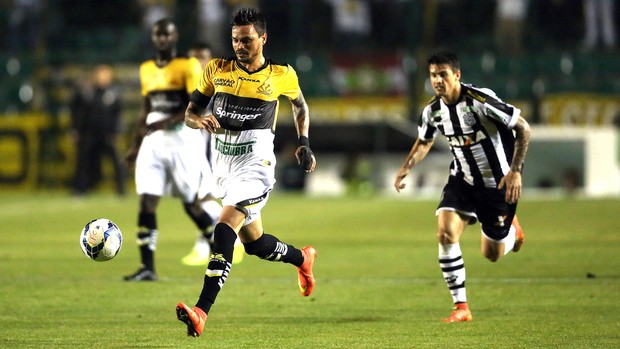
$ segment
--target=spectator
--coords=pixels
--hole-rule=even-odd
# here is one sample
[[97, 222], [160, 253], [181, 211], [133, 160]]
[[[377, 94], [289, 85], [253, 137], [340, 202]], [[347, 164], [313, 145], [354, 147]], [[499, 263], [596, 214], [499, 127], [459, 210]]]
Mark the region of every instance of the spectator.
[[539, 39], [539, 43], [533, 42], [541, 46], [534, 47], [534, 49], [542, 49], [572, 47], [577, 46], [581, 32], [581, 26], [583, 22], [583, 18], [582, 7], [579, 1], [569, 0], [539, 0], [530, 2], [529, 16], [533, 18], [531, 22]]
[[71, 134], [76, 144], [77, 156], [75, 175], [73, 181], [73, 192], [78, 195], [85, 194], [94, 188], [102, 178], [101, 163], [104, 155], [109, 157], [113, 165], [116, 191], [119, 195], [125, 194], [125, 175], [116, 148], [116, 142], [122, 108], [120, 91], [113, 81], [114, 77], [112, 68], [107, 65], [99, 65], [94, 70], [91, 80], [77, 86], [70, 107], [72, 123]]
[[616, 46], [615, 9], [615, 0], [584, 0], [583, 5], [585, 29], [585, 33], [583, 45], [584, 50], [589, 51], [595, 49], [601, 40], [607, 50], [614, 50]]
[[41, 25], [41, 15], [44, 11], [45, 7], [45, 3], [40, 0], [13, 0], [13, 6], [10, 11], [9, 20], [9, 28], [8, 32], [9, 50], [13, 53], [17, 52], [23, 49], [34, 49], [39, 40]]
[[371, 34], [371, 22], [370, 7], [368, 1], [364, 0], [327, 0], [333, 8], [333, 42], [337, 50], [354, 50], [364, 44], [364, 40]]
[[523, 49], [523, 34], [525, 26], [524, 24], [527, 14], [528, 0], [497, 0], [496, 10], [495, 37], [495, 44], [496, 48], [499, 53], [520, 53]]
[[227, 7], [223, 0], [198, 0], [196, 3], [196, 11], [198, 18], [198, 29], [196, 34], [198, 40], [213, 43], [213, 50], [219, 54], [225, 52], [228, 47], [224, 44], [228, 42], [227, 34]]

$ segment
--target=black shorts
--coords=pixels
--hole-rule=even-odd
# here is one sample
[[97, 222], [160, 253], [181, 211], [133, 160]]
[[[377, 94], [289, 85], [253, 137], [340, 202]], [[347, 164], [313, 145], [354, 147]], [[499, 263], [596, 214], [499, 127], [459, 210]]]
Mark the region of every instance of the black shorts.
[[463, 180], [454, 176], [450, 176], [448, 181], [443, 190], [441, 199], [438, 207], [438, 211], [444, 209], [454, 210], [462, 215], [470, 217], [469, 224], [473, 224], [479, 221], [485, 234], [491, 238], [497, 240], [501, 240], [507, 236], [514, 216], [516, 212], [517, 203], [510, 204], [505, 201], [505, 190], [501, 190], [494, 188], [479, 188], [470, 185]]

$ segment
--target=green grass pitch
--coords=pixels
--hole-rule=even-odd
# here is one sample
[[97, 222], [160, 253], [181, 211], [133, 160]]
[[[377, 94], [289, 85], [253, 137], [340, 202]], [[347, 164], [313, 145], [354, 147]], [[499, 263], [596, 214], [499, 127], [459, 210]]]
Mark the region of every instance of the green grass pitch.
[[[467, 269], [468, 298], [474, 317], [473, 323], [445, 324], [439, 321], [450, 313], [451, 300], [437, 263], [435, 201], [382, 198], [316, 198], [274, 193], [263, 213], [266, 231], [299, 248], [310, 243], [319, 250], [314, 272], [318, 282], [311, 297], [305, 298], [298, 294], [295, 268], [281, 263], [266, 262], [247, 255], [242, 263], [235, 266], [209, 317], [203, 337], [187, 338], [184, 325], [175, 319], [175, 304], [181, 301], [193, 305], [201, 289], [204, 267], [184, 267], [179, 261], [192, 247], [196, 231], [177, 200], [163, 198], [159, 210], [159, 239], [156, 261], [161, 281], [154, 283], [124, 283], [121, 276], [134, 271], [139, 262], [135, 239], [135, 225], [138, 200], [133, 194], [121, 199], [109, 194], [98, 194], [78, 199], [59, 192], [0, 192], [0, 348], [470, 348], [620, 348], [620, 200], [549, 200], [521, 199], [519, 217], [527, 236], [523, 249], [492, 264], [480, 255], [479, 226], [469, 226], [461, 242]], [[99, 216], [111, 219], [121, 227], [125, 238], [120, 254], [110, 262], [92, 262], [83, 255], [77, 242], [83, 224]]]

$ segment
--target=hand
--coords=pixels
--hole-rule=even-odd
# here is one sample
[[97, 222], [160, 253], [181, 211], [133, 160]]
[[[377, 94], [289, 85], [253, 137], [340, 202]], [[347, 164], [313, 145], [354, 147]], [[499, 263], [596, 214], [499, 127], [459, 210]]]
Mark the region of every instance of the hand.
[[217, 129], [221, 127], [217, 119], [212, 115], [208, 115], [204, 117], [201, 117], [198, 121], [199, 128], [203, 128], [210, 133], [214, 133]]
[[517, 202], [521, 195], [522, 190], [522, 186], [521, 173], [517, 172], [511, 170], [501, 179], [497, 189], [501, 189], [505, 188], [505, 199], [507, 203], [513, 204]]
[[138, 152], [138, 149], [132, 147], [125, 156], [123, 160], [124, 165], [129, 169], [133, 168], [133, 165], [134, 167]]
[[401, 167], [395, 177], [394, 186], [397, 192], [400, 193], [400, 191], [406, 187], [406, 184], [402, 182], [404, 178], [408, 175], [409, 171], [409, 169], [404, 167]]
[[311, 172], [315, 170], [316, 164], [316, 159], [310, 147], [306, 146], [299, 146], [296, 150], [295, 154], [298, 164], [303, 168], [305, 172]]

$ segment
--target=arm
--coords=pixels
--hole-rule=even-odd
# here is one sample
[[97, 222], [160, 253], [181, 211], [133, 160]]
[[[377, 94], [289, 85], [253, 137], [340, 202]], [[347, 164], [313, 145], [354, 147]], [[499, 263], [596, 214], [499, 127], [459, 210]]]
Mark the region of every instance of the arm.
[[220, 125], [216, 118], [211, 114], [206, 116], [202, 116], [202, 115], [206, 109], [201, 107], [197, 104], [190, 101], [186, 109], [185, 114], [185, 124], [189, 127], [195, 129], [206, 129], [210, 133], [214, 133], [216, 129], [220, 127]]
[[310, 123], [309, 112], [309, 108], [301, 91], [299, 95], [296, 99], [291, 100], [294, 122], [298, 136], [299, 144], [295, 152], [295, 155], [299, 164], [304, 168], [305, 172], [313, 172], [316, 166], [316, 159], [309, 145], [309, 127]]
[[150, 124], [145, 126], [147, 133], [151, 131], [164, 130], [168, 129], [172, 126], [184, 121], [185, 115], [184, 111], [179, 111], [171, 116], [159, 121]]
[[419, 138], [418, 138], [412, 147], [403, 164], [399, 169], [396, 175], [395, 179], [394, 186], [397, 192], [399, 192], [406, 187], [405, 183], [402, 183], [403, 179], [408, 175], [410, 169], [418, 163], [422, 161], [428, 153], [433, 145], [435, 140], [425, 141]]
[[144, 97], [142, 111], [138, 120], [135, 127], [134, 138], [129, 150], [125, 157], [125, 162], [128, 167], [132, 167], [135, 163], [136, 158], [143, 139], [147, 132], [146, 125], [146, 117], [150, 110], [150, 103], [148, 98]]
[[519, 198], [520, 198], [522, 190], [522, 181], [521, 174], [525, 158], [529, 144], [530, 134], [530, 127], [528, 123], [521, 115], [514, 126], [515, 136], [514, 151], [512, 161], [509, 172], [502, 178], [498, 186], [498, 189], [506, 188], [506, 201], [509, 203], [516, 203]]
[[199, 107], [196, 103], [190, 101], [185, 111], [185, 116], [184, 120], [186, 125], [191, 128], [196, 129], [204, 128], [204, 127], [199, 120], [203, 117], [199, 116], [204, 112], [204, 109]]

